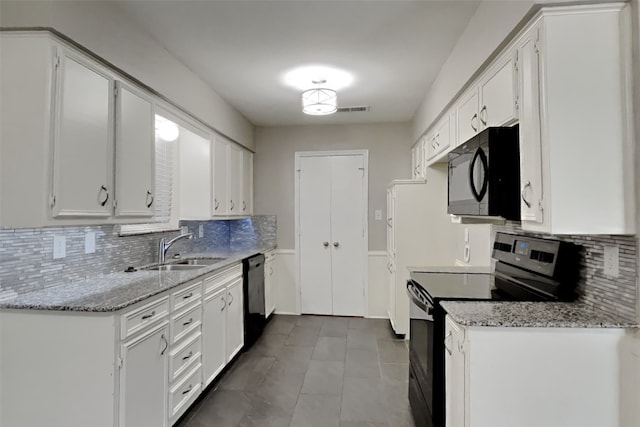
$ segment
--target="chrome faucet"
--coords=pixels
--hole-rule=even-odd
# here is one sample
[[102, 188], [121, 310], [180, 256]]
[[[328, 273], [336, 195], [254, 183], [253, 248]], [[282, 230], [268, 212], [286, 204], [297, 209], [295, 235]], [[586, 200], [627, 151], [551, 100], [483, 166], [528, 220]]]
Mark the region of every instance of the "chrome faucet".
[[168, 241], [169, 242], [165, 241], [165, 238], [161, 238], [159, 242], [158, 253], [158, 260], [159, 264], [165, 264], [165, 255], [168, 250], [175, 242], [184, 238], [190, 239], [194, 238], [192, 233], [186, 233], [178, 236]]

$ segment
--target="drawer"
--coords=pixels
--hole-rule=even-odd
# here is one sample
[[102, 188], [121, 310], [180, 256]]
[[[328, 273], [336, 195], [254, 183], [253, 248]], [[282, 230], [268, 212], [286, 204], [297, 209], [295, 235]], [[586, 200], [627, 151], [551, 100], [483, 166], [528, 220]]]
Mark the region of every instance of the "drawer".
[[200, 281], [195, 284], [189, 286], [173, 293], [171, 297], [171, 307], [172, 313], [190, 304], [195, 301], [199, 300], [202, 294], [202, 282]]
[[198, 302], [172, 317], [170, 330], [171, 338], [171, 343], [172, 345], [193, 331], [199, 330], [202, 320], [202, 304]]
[[123, 315], [121, 319], [121, 339], [127, 338], [147, 328], [148, 326], [153, 325], [158, 321], [166, 318], [169, 312], [169, 297], [166, 296], [160, 299], [144, 305]]
[[169, 392], [169, 412], [170, 424], [174, 424], [172, 423], [183, 414], [193, 401], [197, 398], [201, 391], [202, 385], [202, 366], [199, 362], [195, 367], [184, 376]]
[[191, 367], [201, 362], [202, 336], [199, 330], [186, 339], [184, 343], [171, 350], [169, 360], [169, 378], [170, 382], [174, 382], [177, 378]]
[[220, 273], [217, 273], [209, 277], [204, 280], [204, 290], [205, 296], [223, 287], [227, 286], [232, 283], [240, 277], [242, 277], [242, 269], [241, 265], [226, 270]]

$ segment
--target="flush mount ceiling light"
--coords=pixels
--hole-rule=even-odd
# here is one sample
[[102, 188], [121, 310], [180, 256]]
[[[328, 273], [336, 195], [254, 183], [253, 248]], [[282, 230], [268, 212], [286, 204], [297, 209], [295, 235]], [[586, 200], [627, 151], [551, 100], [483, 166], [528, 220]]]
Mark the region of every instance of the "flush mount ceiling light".
[[316, 80], [312, 81], [318, 87], [307, 90], [302, 93], [302, 104], [304, 113], [310, 115], [326, 115], [334, 113], [337, 111], [337, 94], [335, 90], [322, 87], [320, 86], [326, 83], [326, 80]]
[[155, 117], [155, 126], [156, 136], [166, 141], [171, 142], [176, 140], [179, 136], [179, 127], [173, 122], [161, 116], [157, 115]]

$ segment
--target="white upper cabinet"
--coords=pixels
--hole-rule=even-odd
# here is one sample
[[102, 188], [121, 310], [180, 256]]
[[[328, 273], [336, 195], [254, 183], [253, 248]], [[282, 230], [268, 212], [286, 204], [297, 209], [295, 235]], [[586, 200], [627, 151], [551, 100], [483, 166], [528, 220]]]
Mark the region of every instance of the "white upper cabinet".
[[522, 224], [524, 230], [561, 234], [633, 234], [635, 230], [632, 139], [630, 25], [629, 6], [621, 4], [544, 8], [518, 41], [520, 62], [521, 96], [520, 132]]
[[480, 122], [478, 116], [479, 105], [478, 98], [478, 92], [477, 87], [474, 87], [463, 96], [456, 109], [457, 113], [457, 125], [458, 145], [462, 144], [470, 138], [477, 134], [480, 126]]
[[188, 220], [205, 220], [210, 217], [211, 195], [211, 140], [182, 127], [179, 141], [180, 153], [180, 218]]
[[53, 217], [110, 217], [114, 190], [112, 185], [113, 121], [112, 107], [113, 97], [113, 80], [101, 69], [87, 60], [65, 49], [58, 48], [55, 56], [55, 77], [57, 84], [55, 95], [54, 141], [53, 160], [53, 190], [50, 201]]
[[514, 60], [515, 50], [508, 52], [500, 58], [491, 66], [486, 74], [481, 79], [479, 86], [479, 97], [480, 101], [479, 106], [478, 117], [481, 130], [487, 127], [491, 127], [509, 125], [513, 123], [517, 117], [516, 98], [516, 83], [517, 81]]
[[245, 215], [251, 215], [253, 211], [253, 154], [247, 150], [242, 150], [242, 189], [241, 193], [242, 199], [240, 208], [241, 208], [240, 214]]
[[139, 216], [146, 217], [153, 216], [155, 159], [155, 139], [154, 130], [155, 120], [153, 103], [148, 97], [137, 90], [121, 82], [116, 82], [116, 133], [115, 137], [116, 157], [116, 177], [115, 182], [116, 198], [115, 215], [120, 216]]
[[211, 210], [212, 216], [226, 216], [228, 212], [227, 170], [227, 153], [229, 145], [219, 137], [215, 136], [212, 149], [212, 162], [213, 170], [212, 177], [213, 181], [212, 186], [213, 193]]
[[242, 149], [234, 144], [229, 144], [227, 154], [227, 189], [228, 211], [228, 215], [240, 215], [242, 207], [241, 202], [242, 161]]

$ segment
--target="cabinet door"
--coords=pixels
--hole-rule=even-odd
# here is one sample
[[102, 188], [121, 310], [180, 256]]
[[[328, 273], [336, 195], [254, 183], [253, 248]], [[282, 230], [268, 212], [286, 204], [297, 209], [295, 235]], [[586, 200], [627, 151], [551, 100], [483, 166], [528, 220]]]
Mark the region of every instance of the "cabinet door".
[[276, 283], [277, 271], [276, 259], [275, 254], [270, 254], [265, 263], [265, 313], [268, 318], [272, 312], [273, 313], [275, 309], [275, 299], [274, 288]]
[[227, 320], [227, 335], [226, 339], [227, 361], [229, 361], [240, 351], [244, 344], [243, 299], [242, 278], [238, 278], [235, 282], [227, 287]]
[[447, 317], [445, 328], [445, 377], [446, 427], [465, 427], [466, 409], [466, 377], [465, 356], [463, 344], [464, 342], [464, 330]]
[[63, 50], [58, 75], [57, 100], [54, 139], [52, 216], [57, 217], [109, 217], [111, 214], [113, 190], [112, 186], [113, 122], [113, 81], [105, 72], [87, 61]]
[[519, 50], [519, 92], [520, 105], [519, 135], [521, 186], [521, 217], [524, 229], [527, 224], [524, 222], [542, 224], [544, 219], [542, 205], [543, 196], [542, 177], [542, 162], [540, 124], [540, 95], [539, 84], [540, 62], [538, 46], [539, 34], [539, 28], [535, 27], [523, 37]]
[[396, 287], [395, 270], [394, 259], [387, 253], [387, 291], [388, 289], [387, 307], [388, 315], [393, 327], [396, 328]]
[[226, 331], [227, 327], [226, 316], [227, 305], [226, 288], [222, 286], [222, 289], [205, 298], [203, 309], [203, 350], [202, 354], [203, 366], [203, 379], [206, 387], [215, 379], [218, 374], [226, 365]]
[[169, 331], [168, 322], [163, 322], [159, 326], [140, 336], [124, 343], [121, 350], [123, 364], [120, 373], [120, 427], [150, 427], [167, 426], [168, 360], [168, 344]]
[[438, 124], [434, 138], [437, 153], [441, 153], [449, 147], [450, 143], [450, 128], [449, 117], [447, 116]]
[[457, 108], [457, 125], [458, 144], [462, 144], [477, 133], [479, 128], [478, 109], [478, 91], [474, 87], [473, 90], [466, 94]]
[[246, 215], [251, 215], [253, 210], [253, 153], [246, 150], [242, 150], [242, 200], [240, 208], [241, 208], [241, 214]]
[[115, 196], [117, 201], [115, 211], [116, 216], [135, 216], [146, 217], [153, 216], [154, 188], [155, 141], [154, 128], [155, 122], [153, 104], [148, 98], [120, 82], [116, 82], [116, 182], [116, 191]]
[[509, 53], [506, 57], [494, 65], [487, 76], [480, 82], [480, 90], [481, 104], [479, 114], [480, 125], [482, 129], [493, 126], [503, 126], [511, 123], [516, 119], [515, 96], [515, 92], [514, 83], [516, 80], [514, 76], [515, 71], [513, 58], [513, 54]]
[[227, 184], [228, 180], [227, 173], [227, 155], [228, 145], [218, 137], [216, 137], [213, 144], [213, 160], [212, 158], [213, 170], [212, 177], [213, 181], [212, 188], [213, 192], [212, 203], [212, 216], [223, 215], [227, 215], [228, 211], [228, 191]]
[[227, 178], [228, 200], [228, 214], [233, 215], [237, 215], [241, 214], [241, 183], [242, 179], [241, 170], [242, 161], [241, 154], [241, 149], [233, 144], [228, 145], [227, 158]]
[[182, 129], [179, 143], [180, 159], [180, 218], [186, 220], [201, 220], [210, 218], [211, 196], [211, 144], [210, 140], [186, 129]]

